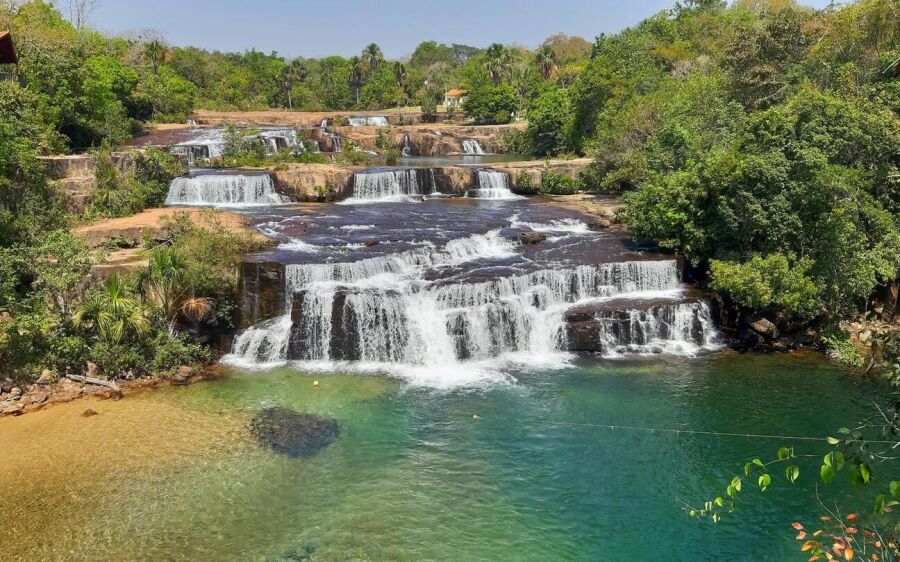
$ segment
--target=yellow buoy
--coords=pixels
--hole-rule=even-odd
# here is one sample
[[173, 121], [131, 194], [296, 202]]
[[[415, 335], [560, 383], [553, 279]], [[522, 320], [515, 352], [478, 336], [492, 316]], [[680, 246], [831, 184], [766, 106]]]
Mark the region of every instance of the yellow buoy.
[[313, 386], [316, 387], [320, 386], [319, 385], [319, 381], [317, 380], [313, 382]]
[[476, 414], [473, 414], [473, 419], [480, 419], [480, 416]]

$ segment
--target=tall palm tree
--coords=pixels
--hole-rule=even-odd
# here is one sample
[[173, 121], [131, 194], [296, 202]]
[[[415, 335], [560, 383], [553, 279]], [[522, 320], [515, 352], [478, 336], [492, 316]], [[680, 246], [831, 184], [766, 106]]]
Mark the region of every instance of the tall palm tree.
[[128, 296], [126, 285], [118, 273], [113, 272], [108, 279], [102, 291], [92, 292], [81, 304], [73, 317], [74, 324], [78, 327], [87, 327], [96, 328], [101, 338], [109, 343], [118, 344], [132, 336], [141, 337], [147, 334], [150, 328], [150, 323], [145, 314], [143, 309], [136, 300]]
[[142, 55], [146, 62], [151, 65], [154, 74], [158, 73], [160, 67], [165, 61], [167, 53], [167, 49], [161, 42], [154, 40], [144, 46]]
[[174, 323], [187, 293], [187, 264], [183, 257], [176, 251], [170, 248], [160, 248], [151, 253], [148, 266], [139, 276], [139, 288], [142, 296], [158, 306], [171, 331], [174, 330]]
[[555, 53], [549, 45], [542, 45], [535, 54], [535, 62], [540, 70], [542, 76], [545, 81], [549, 80], [557, 66], [557, 62]]
[[292, 99], [292, 91], [293, 87], [296, 83], [301, 82], [308, 76], [308, 70], [302, 60], [295, 60], [282, 67], [281, 72], [281, 82], [286, 94], [289, 110], [293, 110]]
[[484, 53], [485, 59], [484, 66], [489, 74], [494, 85], [498, 85], [502, 82], [508, 71], [510, 60], [510, 53], [502, 44], [494, 43], [487, 48]]
[[352, 57], [350, 60], [350, 86], [354, 89], [355, 93], [356, 104], [359, 104], [360, 96], [360, 91], [365, 81], [366, 73], [363, 61], [360, 57]]
[[366, 70], [366, 74], [370, 75], [376, 71], [385, 60], [382, 50], [377, 44], [371, 43], [362, 51], [361, 59]]

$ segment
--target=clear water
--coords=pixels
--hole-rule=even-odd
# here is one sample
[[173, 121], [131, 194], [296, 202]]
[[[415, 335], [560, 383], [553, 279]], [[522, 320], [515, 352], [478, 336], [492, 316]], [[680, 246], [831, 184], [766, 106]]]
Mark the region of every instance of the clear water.
[[[118, 402], [83, 401], [0, 422], [0, 551], [4, 560], [732, 560], [786, 560], [798, 555], [790, 521], [819, 515], [809, 480], [793, 489], [775, 485], [766, 495], [748, 494], [738, 516], [715, 525], [686, 517], [677, 498], [700, 500], [716, 493], [744, 461], [786, 445], [817, 453], [822, 445], [778, 440], [610, 430], [592, 424], [821, 436], [866, 415], [877, 391], [857, 383], [819, 356], [716, 355], [693, 359], [579, 360], [568, 369], [514, 372], [514, 380], [466, 390], [443, 391], [410, 387], [388, 377], [303, 374], [291, 371], [234, 374], [215, 382], [143, 392]], [[309, 460], [282, 457], [257, 444], [246, 429], [252, 414], [262, 408], [277, 405], [334, 417], [343, 425], [338, 441]], [[841, 409], [816, 407], [826, 397], [840, 397]], [[79, 415], [89, 406], [101, 414], [87, 419]]]

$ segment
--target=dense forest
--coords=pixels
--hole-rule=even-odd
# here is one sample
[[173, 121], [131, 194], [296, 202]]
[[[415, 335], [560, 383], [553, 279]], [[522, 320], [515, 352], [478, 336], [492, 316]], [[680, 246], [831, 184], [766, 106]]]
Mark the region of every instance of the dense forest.
[[[446, 88], [466, 88], [465, 118], [477, 123], [501, 123], [526, 118], [529, 127], [507, 142], [517, 151], [538, 157], [590, 155], [595, 162], [572, 187], [625, 194], [627, 204], [623, 217], [634, 235], [685, 255], [695, 275], [746, 312], [767, 311], [803, 321], [831, 321], [856, 315], [878, 294], [896, 294], [900, 257], [900, 9], [895, 0], [864, 0], [817, 11], [787, 0], [695, 0], [681, 3], [613, 36], [599, 36], [592, 42], [559, 33], [534, 49], [494, 44], [484, 48], [423, 42], [403, 61], [388, 61], [375, 43], [353, 58], [293, 59], [258, 52], [226, 53], [166, 45], [162, 40], [107, 37], [83, 25], [74, 25], [49, 2], [3, 3], [0, 29], [10, 28], [20, 53], [19, 82], [0, 81], [0, 271], [0, 306], [9, 312], [7, 337], [0, 338], [0, 357], [16, 357], [24, 372], [39, 373], [51, 355], [69, 351], [18, 350], [18, 324], [32, 317], [46, 336], [62, 325], [73, 330], [62, 295], [72, 292], [89, 262], [66, 228], [70, 218], [44, 176], [37, 155], [117, 146], [145, 122], [183, 122], [196, 108], [227, 109], [360, 110], [415, 105], [434, 115]], [[144, 171], [120, 190], [113, 172], [94, 210], [96, 216], [120, 215], [159, 202], [173, 170], [163, 155], [149, 154], [142, 163]]]

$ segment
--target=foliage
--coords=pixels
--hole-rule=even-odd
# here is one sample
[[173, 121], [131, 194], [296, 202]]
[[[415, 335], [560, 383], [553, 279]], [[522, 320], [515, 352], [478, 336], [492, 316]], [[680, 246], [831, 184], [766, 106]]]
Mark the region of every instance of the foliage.
[[567, 91], [559, 88], [549, 88], [532, 103], [528, 111], [528, 133], [531, 143], [531, 147], [535, 156], [555, 156], [567, 150], [570, 133], [570, 119], [571, 115]]
[[853, 487], [875, 488], [873, 505], [866, 512], [848, 513], [839, 507], [831, 509], [820, 499], [825, 515], [820, 516], [821, 528], [808, 530], [800, 521], [790, 524], [797, 533], [796, 540], [801, 543], [800, 550], [815, 559], [825, 558], [851, 560], [858, 554], [871, 560], [891, 560], [898, 555], [898, 521], [892, 510], [900, 504], [900, 481], [891, 480], [887, 471], [900, 435], [900, 399], [894, 397], [885, 407], [876, 405], [876, 411], [870, 419], [864, 420], [855, 428], [840, 428], [836, 437], [826, 437], [827, 448], [817, 454], [802, 453], [792, 447], [780, 447], [770, 461], [756, 458], [744, 464], [743, 472], [731, 478], [722, 495], [696, 506], [685, 503], [685, 511], [692, 517], [708, 517], [714, 522], [736, 511], [742, 492], [757, 487], [762, 493], [781, 482], [794, 486], [802, 483], [806, 472], [800, 470], [803, 457], [822, 458], [821, 464], [815, 472], [816, 498], [820, 497], [819, 483], [826, 490], [842, 472]]
[[125, 216], [137, 213], [147, 208], [161, 206], [165, 200], [171, 180], [184, 172], [177, 158], [158, 149], [151, 149], [134, 155], [134, 165], [125, 171], [119, 169], [117, 160], [126, 156], [114, 155], [107, 145], [95, 153], [97, 186], [85, 215], [92, 217], [104, 217], [108, 218]]
[[477, 123], [490, 124], [503, 124], [511, 121], [518, 107], [518, 102], [516, 94], [508, 84], [503, 83], [498, 85], [485, 85], [469, 91], [463, 104], [463, 109], [466, 115]]
[[544, 171], [542, 174], [540, 193], [556, 195], [567, 195], [576, 193], [579, 189], [578, 182], [572, 176], [568, 174], [549, 171]]
[[[198, 220], [185, 213], [176, 213], [165, 225], [171, 249], [166, 251], [178, 256], [179, 268], [184, 267], [182, 275], [186, 287], [179, 289], [184, 298], [173, 299], [178, 305], [179, 315], [208, 333], [233, 328], [238, 269], [242, 255], [262, 249], [265, 245], [262, 240], [250, 234], [232, 232], [212, 213], [206, 214]], [[192, 318], [185, 311], [185, 303], [192, 298], [206, 299], [211, 309], [200, 318]]]
[[713, 289], [728, 294], [738, 305], [758, 310], [774, 306], [807, 318], [817, 315], [817, 288], [808, 274], [813, 262], [808, 258], [793, 261], [778, 253], [763, 257], [757, 255], [748, 261], [743, 263], [727, 261], [712, 260], [710, 264], [710, 285]]

